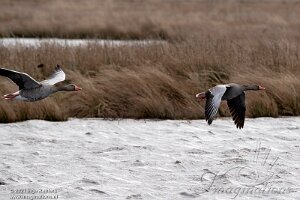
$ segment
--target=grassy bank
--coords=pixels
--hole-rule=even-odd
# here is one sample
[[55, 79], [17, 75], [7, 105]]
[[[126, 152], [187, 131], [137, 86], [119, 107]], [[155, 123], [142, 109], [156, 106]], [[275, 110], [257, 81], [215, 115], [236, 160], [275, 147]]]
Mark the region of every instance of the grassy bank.
[[[54, 95], [50, 98], [37, 103], [22, 103], [0, 100], [0, 118], [2, 122], [9, 122], [35, 118], [51, 120], [63, 120], [69, 117], [141, 118], [180, 119], [192, 119], [203, 118], [203, 110], [204, 102], [200, 103], [195, 99], [195, 94], [216, 84], [234, 82], [243, 84], [252, 83], [261, 84], [267, 88], [266, 92], [247, 92], [247, 117], [290, 115], [300, 115], [300, 71], [299, 67], [300, 49], [297, 41], [281, 40], [269, 40], [265, 38], [253, 40], [247, 38], [237, 41], [230, 38], [219, 38], [217, 36], [198, 39], [193, 39], [178, 43], [159, 44], [144, 46], [132, 46], [112, 47], [92, 45], [85, 47], [65, 47], [50, 45], [44, 45], [38, 48], [29, 48], [25, 47], [11, 48], [0, 47], [0, 65], [29, 73], [37, 79], [41, 80], [49, 75], [57, 63], [61, 64], [69, 80], [84, 88], [80, 93], [62, 93]], [[18, 89], [8, 80], [0, 77], [0, 93], [4, 94]], [[223, 104], [220, 111], [221, 116], [229, 116], [227, 105]], [[35, 67], [41, 63], [45, 65], [43, 69]]]

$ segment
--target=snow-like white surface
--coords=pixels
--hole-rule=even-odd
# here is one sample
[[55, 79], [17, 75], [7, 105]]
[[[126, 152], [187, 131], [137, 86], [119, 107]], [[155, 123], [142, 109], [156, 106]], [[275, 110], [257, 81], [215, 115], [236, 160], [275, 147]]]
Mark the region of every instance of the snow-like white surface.
[[[236, 129], [231, 119], [219, 119], [213, 122], [212, 126], [208, 126], [204, 120], [186, 121], [177, 121], [125, 120], [113, 121], [98, 119], [72, 119], [66, 122], [49, 122], [36, 120], [19, 123], [5, 124], [0, 124], [0, 200], [10, 199], [16, 196], [18, 192], [25, 196], [40, 195], [39, 190], [43, 189], [45, 195], [50, 195], [46, 190], [55, 190], [54, 194], [60, 199], [96, 200], [101, 199], [219, 199], [254, 199], [300, 199], [300, 117], [292, 118], [269, 118], [247, 119], [243, 130]], [[270, 193], [271, 189], [282, 189], [286, 192], [278, 194]], [[246, 188], [258, 189], [255, 192], [240, 192]], [[264, 187], [269, 189], [269, 193], [259, 193]]]
[[142, 45], [157, 44], [164, 43], [163, 41], [155, 40], [113, 40], [91, 39], [72, 39], [46, 38], [41, 39], [35, 38], [0, 38], [0, 46], [11, 47], [19, 46], [34, 47], [38, 47], [44, 44], [51, 44], [63, 46], [69, 46], [73, 47], [80, 46], [85, 46], [89, 44], [95, 44], [103, 46], [105, 45], [109, 46], [113, 46], [134, 45]]

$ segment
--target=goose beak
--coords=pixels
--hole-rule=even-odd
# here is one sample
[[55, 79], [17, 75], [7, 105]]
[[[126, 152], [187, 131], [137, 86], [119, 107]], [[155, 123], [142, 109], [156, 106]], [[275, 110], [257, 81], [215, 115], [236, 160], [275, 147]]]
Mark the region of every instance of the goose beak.
[[79, 91], [83, 89], [77, 86], [75, 86], [75, 91]]
[[267, 88], [260, 86], [259, 85], [259, 90], [265, 90]]

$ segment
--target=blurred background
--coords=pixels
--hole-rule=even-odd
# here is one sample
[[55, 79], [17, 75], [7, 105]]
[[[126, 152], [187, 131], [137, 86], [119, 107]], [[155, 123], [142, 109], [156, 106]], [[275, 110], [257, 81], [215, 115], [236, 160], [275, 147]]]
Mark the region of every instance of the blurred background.
[[[184, 0], [104, 0], [100, 1], [92, 0], [87, 1], [81, 0], [64, 1], [54, 0], [0, 0], [0, 66], [25, 72], [39, 80], [48, 77], [56, 64], [61, 64], [69, 80], [83, 88], [81, 93], [60, 93], [42, 101], [33, 103], [15, 102], [0, 100], [0, 122], [11, 122], [31, 119], [64, 120], [70, 117], [134, 118], [184, 119], [198, 119], [204, 117], [203, 110], [204, 102], [198, 102], [195, 98], [195, 94], [217, 84], [233, 82], [244, 84], [251, 83], [263, 85], [267, 88], [265, 93], [247, 93], [247, 117], [270, 116], [275, 117], [283, 115], [294, 116], [300, 114], [300, 34], [300, 2], [291, 0]], [[68, 43], [46, 42], [38, 43], [43, 38], [78, 39], [83, 40], [84, 45], [68, 45]], [[2, 95], [19, 89], [4, 77], [0, 77], [0, 91]], [[20, 38], [37, 38], [32, 46], [21, 43], [7, 43], [8, 38], [15, 42]], [[220, 116], [230, 116], [225, 104], [220, 109]], [[42, 63], [44, 68], [36, 67]], [[96, 43], [103, 40], [107, 43]], [[117, 40], [122, 43], [113, 43]]]

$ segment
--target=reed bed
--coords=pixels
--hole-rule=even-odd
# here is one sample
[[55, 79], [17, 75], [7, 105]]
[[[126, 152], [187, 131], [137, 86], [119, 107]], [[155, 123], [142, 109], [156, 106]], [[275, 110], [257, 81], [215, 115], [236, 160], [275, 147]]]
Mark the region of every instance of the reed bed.
[[[233, 82], [244, 84], [250, 83], [261, 84], [268, 89], [264, 92], [247, 92], [247, 117], [254, 117], [287, 115], [291, 116], [300, 114], [300, 71], [299, 67], [300, 49], [297, 42], [280, 41], [266, 42], [265, 39], [247, 40], [236, 43], [227, 38], [211, 38], [193, 39], [178, 43], [170, 43], [130, 46], [119, 46], [111, 47], [91, 44], [85, 47], [65, 47], [48, 44], [35, 48], [20, 46], [13, 48], [0, 47], [0, 65], [14, 69], [24, 71], [39, 80], [46, 78], [51, 72], [56, 64], [61, 64], [66, 73], [68, 81], [83, 87], [82, 92], [58, 93], [47, 99], [37, 103], [23, 103], [0, 100], [0, 118], [2, 122], [7, 122], [31, 119], [64, 120], [69, 117], [134, 118], [185, 119], [194, 119], [203, 118], [203, 112], [204, 102], [198, 102], [195, 98], [195, 94], [217, 84]], [[0, 92], [3, 94], [17, 90], [16, 86], [6, 78], [0, 77]], [[225, 103], [220, 110], [220, 116], [229, 116], [228, 109]], [[43, 68], [36, 67], [41, 63], [45, 64]]]
[[[0, 122], [12, 122], [30, 119], [65, 120], [69, 117], [133, 118], [184, 119], [196, 119], [203, 118], [204, 102], [198, 102], [195, 98], [195, 94], [217, 84], [233, 82], [243, 84], [251, 83], [263, 85], [268, 89], [264, 92], [250, 92], [246, 93], [247, 117], [275, 117], [283, 115], [295, 116], [300, 114], [300, 44], [299, 30], [300, 4], [295, 1], [179, 1], [146, 0], [142, 1], [100, 1], [77, 1], [67, 2], [55, 0], [51, 1], [14, 1], [2, 0], [0, 10], [0, 35], [4, 37], [9, 36], [83, 38], [140, 39], [160, 39], [168, 42], [143, 45], [113, 46], [90, 44], [86, 46], [76, 47], [47, 44], [37, 47], [28, 47], [20, 45], [15, 47], [5, 47], [0, 44], [0, 66], [23, 71], [40, 81], [50, 75], [55, 65], [60, 64], [66, 72], [68, 80], [84, 88], [81, 92], [67, 93], [59, 93], [39, 102], [29, 103], [0, 100]], [[0, 77], [0, 95], [18, 90], [16, 86], [6, 78]], [[222, 116], [230, 116], [225, 102], [218, 113]], [[45, 64], [43, 68], [36, 67], [41, 63]]]

